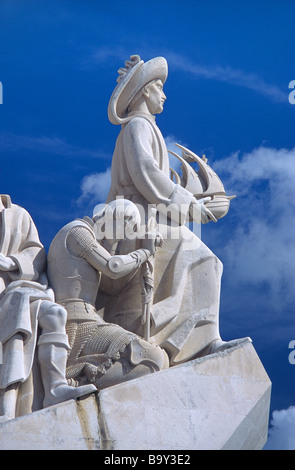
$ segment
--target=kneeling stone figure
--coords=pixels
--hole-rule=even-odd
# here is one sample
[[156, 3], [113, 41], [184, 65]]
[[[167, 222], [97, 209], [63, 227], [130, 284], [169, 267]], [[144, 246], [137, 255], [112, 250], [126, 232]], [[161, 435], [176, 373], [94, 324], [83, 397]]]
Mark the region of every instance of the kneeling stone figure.
[[69, 384], [80, 385], [93, 383], [100, 389], [156, 371], [167, 368], [169, 363], [167, 354], [163, 349], [124, 329], [118, 325], [106, 323], [96, 310], [96, 302], [102, 273], [115, 281], [128, 275], [133, 276], [155, 251], [155, 239], [147, 239], [143, 241], [144, 247], [127, 255], [113, 256], [102, 245], [103, 241], [110, 246], [118, 242], [113, 238], [105, 238], [100, 229], [111, 218], [115, 225], [121, 222], [132, 230], [139, 222], [140, 217], [137, 208], [132, 202], [121, 199], [110, 203], [92, 218], [77, 219], [63, 227], [52, 241], [48, 254], [48, 277], [58, 303], [67, 310], [67, 323], [66, 330], [69, 338], [70, 350], [68, 357], [66, 374]]

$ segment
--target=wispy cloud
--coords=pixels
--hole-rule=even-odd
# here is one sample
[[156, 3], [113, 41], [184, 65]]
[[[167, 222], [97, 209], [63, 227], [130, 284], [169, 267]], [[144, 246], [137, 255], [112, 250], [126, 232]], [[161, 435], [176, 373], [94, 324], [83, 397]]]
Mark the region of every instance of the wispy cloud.
[[110, 156], [99, 150], [94, 151], [87, 149], [71, 145], [64, 140], [57, 137], [49, 137], [45, 136], [35, 137], [23, 135], [18, 135], [10, 133], [3, 133], [0, 137], [0, 153], [11, 152], [27, 151], [48, 153], [53, 155], [66, 156], [88, 157], [99, 158], [109, 158]]
[[[117, 46], [113, 48], [108, 46], [103, 46], [99, 48], [96, 49], [90, 56], [89, 60], [96, 64], [100, 64], [105, 63], [109, 60], [115, 60], [124, 61], [128, 59], [130, 55], [131, 54], [126, 51], [126, 49], [118, 45]], [[137, 52], [133, 52], [136, 53], [137, 55]]]
[[251, 73], [228, 66], [212, 65], [206, 65], [198, 64], [183, 56], [171, 52], [167, 52], [166, 57], [169, 63], [169, 66], [176, 68], [188, 73], [193, 77], [198, 78], [202, 78], [224, 82], [252, 90], [266, 96], [276, 102], [283, 102], [287, 103], [288, 99], [288, 95], [287, 92], [283, 92], [278, 86], [267, 82], [261, 77], [255, 73]]
[[[277, 85], [267, 82], [255, 72], [251, 73], [247, 71], [233, 68], [228, 65], [206, 64], [206, 65], [197, 63], [183, 55], [167, 50], [162, 52], [168, 62], [169, 68], [174, 68], [189, 74], [193, 78], [199, 79], [200, 78], [222, 82], [249, 89], [267, 97], [275, 102], [282, 103], [280, 102], [288, 103], [288, 90], [284, 91], [280, 89]], [[123, 64], [125, 60], [129, 58], [130, 54], [124, 47], [118, 46], [113, 47], [107, 46], [102, 46], [89, 55], [88, 62], [94, 65], [103, 64], [109, 64], [110, 61]], [[145, 61], [159, 54], [158, 51], [144, 49], [144, 53], [147, 57], [141, 56]], [[132, 54], [141, 54], [141, 51], [131, 51]]]

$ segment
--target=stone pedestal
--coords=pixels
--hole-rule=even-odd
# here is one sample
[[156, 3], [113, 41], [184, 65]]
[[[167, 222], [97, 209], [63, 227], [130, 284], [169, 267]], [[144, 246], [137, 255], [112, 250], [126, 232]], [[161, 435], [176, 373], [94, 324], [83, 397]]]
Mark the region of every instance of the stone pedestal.
[[188, 362], [181, 365], [100, 391], [97, 395], [92, 395], [76, 402], [72, 400], [7, 422], [0, 425], [0, 449], [85, 450], [179, 450], [210, 449], [214, 450], [229, 449], [262, 449], [267, 439], [271, 383], [250, 340], [225, 351]]

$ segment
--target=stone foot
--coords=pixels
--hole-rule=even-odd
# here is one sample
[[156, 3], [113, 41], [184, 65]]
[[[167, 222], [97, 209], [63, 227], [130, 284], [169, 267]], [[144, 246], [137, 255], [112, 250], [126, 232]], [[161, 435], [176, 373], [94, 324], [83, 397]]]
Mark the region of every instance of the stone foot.
[[224, 341], [220, 339], [216, 340], [211, 343], [199, 353], [196, 357], [197, 358], [205, 356], [224, 351], [225, 350], [229, 349], [243, 343], [250, 342], [248, 341], [252, 342], [251, 338], [249, 337], [244, 337], [246, 338], [241, 338], [229, 341]]
[[9, 421], [15, 418], [15, 416], [5, 415], [7, 414], [0, 416], [0, 424], [4, 423], [5, 422]]
[[92, 384], [85, 385], [77, 387], [73, 387], [65, 384], [61, 384], [53, 389], [48, 397], [44, 400], [43, 406], [46, 407], [54, 405], [73, 399], [77, 399], [82, 397], [96, 392], [97, 388]]

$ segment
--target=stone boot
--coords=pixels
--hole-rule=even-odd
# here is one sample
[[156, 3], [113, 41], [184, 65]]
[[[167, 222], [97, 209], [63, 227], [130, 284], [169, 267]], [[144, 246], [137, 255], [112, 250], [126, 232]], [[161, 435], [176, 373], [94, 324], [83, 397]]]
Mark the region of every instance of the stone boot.
[[40, 366], [41, 374], [45, 395], [43, 403], [44, 408], [50, 406], [72, 399], [76, 399], [83, 396], [96, 392], [97, 388], [92, 384], [75, 387], [68, 385], [67, 381], [65, 377], [67, 357], [67, 348], [62, 344], [56, 344], [39, 341], [38, 350], [38, 358]]

